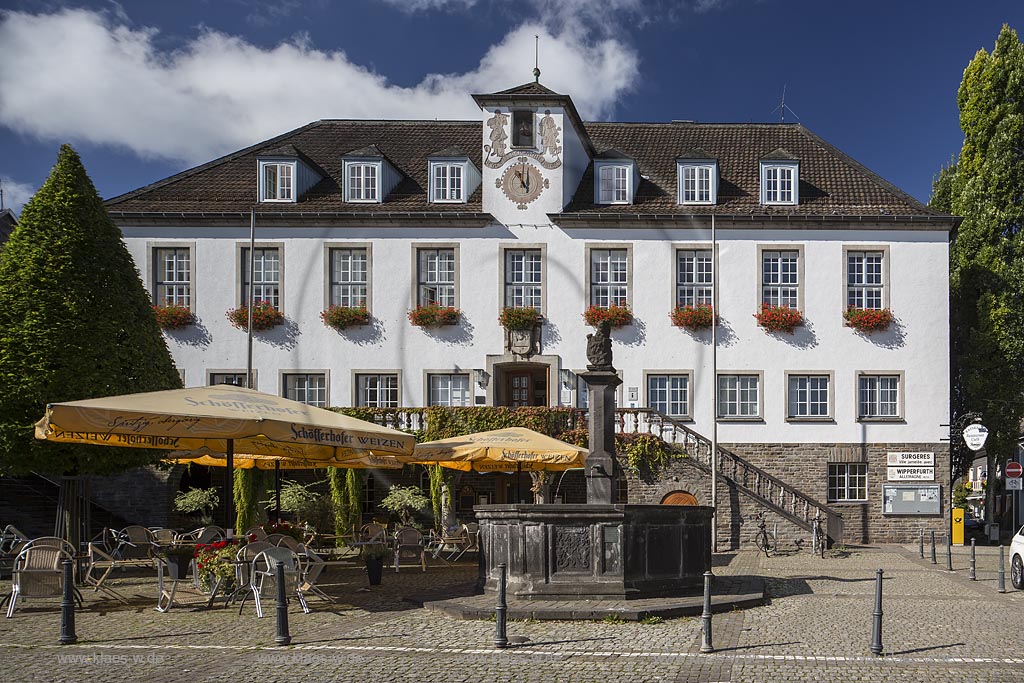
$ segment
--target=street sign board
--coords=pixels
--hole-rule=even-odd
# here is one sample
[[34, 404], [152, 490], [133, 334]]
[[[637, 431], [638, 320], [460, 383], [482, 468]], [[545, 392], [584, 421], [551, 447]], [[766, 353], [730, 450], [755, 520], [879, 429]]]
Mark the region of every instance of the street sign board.
[[887, 477], [888, 481], [934, 481], [934, 467], [910, 466], [897, 467], [890, 466], [887, 469]]
[[1014, 478], [1007, 478], [1005, 484], [1006, 482], [1006, 490], [1024, 490], [1023, 483], [1024, 485], [1024, 480], [1019, 477]]
[[887, 462], [888, 466], [934, 466], [934, 452], [887, 452]]
[[1024, 468], [1020, 463], [1011, 461], [1006, 463], [1005, 472], [1007, 478], [1020, 478], [1024, 472]]
[[963, 436], [968, 447], [973, 451], [979, 451], [984, 445], [988, 435], [988, 430], [983, 424], [970, 424], [963, 432]]

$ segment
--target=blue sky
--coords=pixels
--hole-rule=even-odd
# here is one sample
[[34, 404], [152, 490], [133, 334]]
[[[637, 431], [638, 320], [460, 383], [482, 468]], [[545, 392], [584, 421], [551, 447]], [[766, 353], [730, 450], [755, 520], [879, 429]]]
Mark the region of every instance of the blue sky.
[[0, 171], [8, 207], [17, 209], [45, 179], [62, 142], [75, 144], [102, 196], [114, 196], [319, 118], [476, 118], [470, 93], [504, 89], [532, 79], [534, 34], [540, 36], [541, 83], [571, 95], [585, 118], [627, 121], [775, 121], [783, 89], [799, 121], [851, 156], [925, 202], [935, 173], [961, 146], [955, 95], [965, 66], [979, 48], [991, 49], [1002, 23], [1024, 31], [1024, 3], [1019, 0], [928, 0], [833, 2], [822, 0], [515, 0], [342, 0], [177, 0], [173, 2], [91, 2], [71, 4], [34, 0], [0, 0]]

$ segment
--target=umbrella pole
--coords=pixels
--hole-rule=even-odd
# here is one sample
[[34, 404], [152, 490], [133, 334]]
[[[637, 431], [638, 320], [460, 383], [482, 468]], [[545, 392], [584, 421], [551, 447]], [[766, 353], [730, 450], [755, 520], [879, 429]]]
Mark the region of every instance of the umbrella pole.
[[233, 485], [234, 457], [234, 446], [233, 439], [228, 439], [226, 450], [226, 497], [225, 529], [233, 529], [235, 520], [234, 509]]
[[275, 460], [275, 470], [274, 474], [275, 484], [275, 514], [277, 519], [277, 523], [280, 523], [281, 519], [280, 515], [281, 509], [280, 497], [281, 489], [280, 466], [280, 461]]
[[520, 482], [521, 478], [521, 462], [517, 460], [516, 477], [516, 485], [515, 489], [516, 503], [521, 503], [521, 492], [520, 488], [521, 484]]

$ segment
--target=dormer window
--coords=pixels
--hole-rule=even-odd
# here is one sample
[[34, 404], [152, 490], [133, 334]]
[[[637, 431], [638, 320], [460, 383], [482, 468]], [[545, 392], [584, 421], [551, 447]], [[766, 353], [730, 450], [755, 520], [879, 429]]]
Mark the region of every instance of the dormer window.
[[260, 162], [260, 201], [267, 202], [295, 202], [294, 188], [295, 163], [281, 162]]
[[534, 148], [534, 112], [526, 110], [517, 110], [512, 112], [512, 147]]
[[635, 163], [630, 159], [619, 158], [595, 159], [595, 198], [597, 204], [631, 204], [635, 195], [636, 187], [638, 180]]
[[346, 201], [353, 202], [380, 202], [379, 184], [380, 172], [380, 163], [366, 162], [346, 162]]
[[717, 203], [718, 175], [717, 161], [696, 161], [688, 159], [677, 161], [679, 203], [685, 205], [712, 205]]
[[786, 163], [761, 161], [761, 203], [767, 205], [795, 205], [799, 203], [799, 164], [795, 162], [784, 162]]
[[431, 162], [431, 185], [432, 189], [431, 202], [465, 202], [465, 189], [464, 176], [465, 164], [449, 162]]

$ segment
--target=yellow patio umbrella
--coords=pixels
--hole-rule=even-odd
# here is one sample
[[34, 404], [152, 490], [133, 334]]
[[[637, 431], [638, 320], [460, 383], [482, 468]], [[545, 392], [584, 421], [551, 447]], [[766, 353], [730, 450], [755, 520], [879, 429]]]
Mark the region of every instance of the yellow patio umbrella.
[[[51, 404], [35, 428], [35, 438], [59, 442], [173, 450], [194, 450], [202, 448], [225, 454], [226, 466], [232, 470], [235, 449], [246, 454], [278, 456], [315, 461], [343, 460], [362, 455], [390, 455], [411, 454], [415, 441], [409, 434], [313, 406], [234, 385], [219, 385], [125, 395]], [[228, 475], [227, 520], [233, 517], [232, 477]]]
[[587, 449], [569, 444], [526, 428], [512, 427], [503, 429], [476, 433], [417, 444], [411, 456], [398, 456], [401, 461], [424, 465], [433, 464], [463, 471], [489, 472], [556, 471], [584, 467]]

